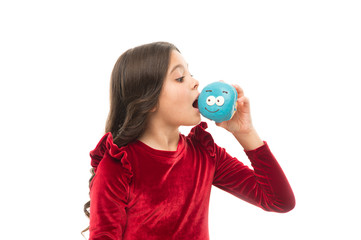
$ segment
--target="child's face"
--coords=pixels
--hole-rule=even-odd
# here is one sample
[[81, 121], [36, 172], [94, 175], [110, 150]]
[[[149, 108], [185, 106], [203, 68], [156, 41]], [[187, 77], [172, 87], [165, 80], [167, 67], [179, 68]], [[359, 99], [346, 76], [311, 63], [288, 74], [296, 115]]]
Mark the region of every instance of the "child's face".
[[182, 125], [187, 126], [197, 125], [201, 120], [200, 114], [197, 106], [193, 106], [199, 95], [198, 87], [199, 83], [196, 79], [193, 78], [189, 72], [187, 64], [181, 54], [176, 51], [172, 51], [167, 75], [164, 81], [162, 91], [159, 100], [159, 104], [157, 110], [153, 113], [166, 124], [177, 127]]

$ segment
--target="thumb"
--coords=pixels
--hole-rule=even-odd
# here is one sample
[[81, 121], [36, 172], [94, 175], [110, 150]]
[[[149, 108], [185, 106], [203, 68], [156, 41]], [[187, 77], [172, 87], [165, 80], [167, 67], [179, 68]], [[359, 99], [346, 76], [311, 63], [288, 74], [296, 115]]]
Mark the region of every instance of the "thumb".
[[216, 126], [225, 128], [225, 122], [224, 121], [222, 122], [215, 122]]

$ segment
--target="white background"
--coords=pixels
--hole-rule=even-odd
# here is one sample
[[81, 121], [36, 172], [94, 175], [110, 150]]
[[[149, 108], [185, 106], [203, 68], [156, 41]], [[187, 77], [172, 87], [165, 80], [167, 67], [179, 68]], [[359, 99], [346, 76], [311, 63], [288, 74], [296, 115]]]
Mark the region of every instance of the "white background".
[[[89, 151], [93, 149], [102, 135], [108, 110], [108, 90], [110, 74], [116, 59], [128, 48], [155, 41], [170, 41], [178, 47], [189, 64], [191, 72], [200, 82], [200, 89], [212, 81], [223, 80], [241, 85], [250, 100], [254, 124], [260, 135], [267, 142], [284, 170], [295, 193], [297, 204], [294, 210], [286, 214], [267, 213], [216, 188], [212, 190], [209, 221], [210, 236], [213, 240], [236, 239], [348, 239], [360, 239], [361, 190], [359, 137], [361, 133], [360, 123], [361, 37], [361, 10], [359, 1], [322, 1], [318, 0], [283, 1], [80, 1], [1, 1], [0, 6], [0, 76], [1, 132], [0, 201], [1, 239], [83, 239], [79, 232], [89, 224], [82, 211], [83, 205], [88, 199], [88, 184], [90, 164]], [[244, 163], [250, 164], [238, 143], [226, 132], [207, 120], [211, 132], [217, 142]], [[185, 135], [189, 128], [181, 128]]]

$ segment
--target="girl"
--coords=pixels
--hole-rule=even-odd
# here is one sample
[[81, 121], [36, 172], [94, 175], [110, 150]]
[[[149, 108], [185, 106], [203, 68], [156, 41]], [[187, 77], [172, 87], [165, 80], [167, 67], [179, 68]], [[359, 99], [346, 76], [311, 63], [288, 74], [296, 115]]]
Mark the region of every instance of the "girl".
[[[252, 163], [254, 171], [231, 156], [214, 142], [211, 134], [206, 131], [207, 124], [201, 120], [197, 104], [199, 82], [189, 72], [186, 63], [179, 51], [174, 45], [164, 42], [156, 42], [131, 49], [125, 52], [117, 61], [112, 72], [110, 90], [110, 110], [105, 128], [106, 134], [90, 154], [93, 176], [90, 181], [90, 200], [85, 206], [85, 211], [90, 206], [90, 240], [110, 239], [115, 240], [128, 239], [191, 239], [204, 240], [209, 239], [208, 228], [208, 211], [211, 188], [214, 185], [238, 197], [267, 211], [286, 212], [294, 208], [295, 200], [290, 186], [281, 168], [270, 151], [267, 144], [260, 139], [251, 122], [250, 105], [241, 88], [234, 84], [239, 96], [237, 111], [231, 120], [217, 124], [233, 134]], [[178, 128], [182, 125], [191, 126], [196, 125], [187, 136], [180, 134]]]

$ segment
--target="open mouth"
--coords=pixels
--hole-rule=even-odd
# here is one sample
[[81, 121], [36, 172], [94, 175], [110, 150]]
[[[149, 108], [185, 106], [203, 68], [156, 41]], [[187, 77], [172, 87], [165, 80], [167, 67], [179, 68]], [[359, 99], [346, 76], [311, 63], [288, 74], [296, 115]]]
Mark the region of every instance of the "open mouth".
[[216, 111], [211, 111], [206, 108], [205, 108], [208, 112], [213, 113], [217, 112], [221, 109], [217, 109]]
[[198, 97], [193, 103], [192, 105], [193, 107], [198, 109]]

